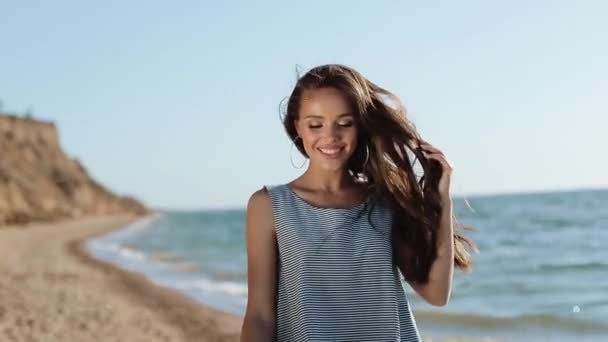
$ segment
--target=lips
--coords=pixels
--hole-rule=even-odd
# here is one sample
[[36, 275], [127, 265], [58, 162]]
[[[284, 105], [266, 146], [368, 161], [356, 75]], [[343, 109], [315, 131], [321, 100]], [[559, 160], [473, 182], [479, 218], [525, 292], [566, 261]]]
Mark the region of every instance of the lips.
[[345, 148], [343, 147], [332, 146], [330, 147], [322, 147], [316, 148], [324, 155], [330, 157], [334, 157], [340, 154], [340, 152]]

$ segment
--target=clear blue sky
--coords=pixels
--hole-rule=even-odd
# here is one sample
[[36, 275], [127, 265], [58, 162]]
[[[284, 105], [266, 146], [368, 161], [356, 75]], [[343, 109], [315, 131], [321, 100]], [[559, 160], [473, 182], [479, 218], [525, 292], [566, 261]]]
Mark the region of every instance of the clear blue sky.
[[453, 191], [455, 195], [599, 187], [608, 187], [608, 43], [608, 1], [391, 1], [230, 1], [221, 2], [185, 1], [20, 1], [0, 4], [0, 97], [7, 111], [23, 112], [31, 105], [35, 117], [52, 120], [59, 126], [63, 147], [73, 157], [80, 158], [95, 177], [116, 192], [135, 195], [152, 207], [189, 208], [243, 207], [251, 193], [263, 185], [289, 181], [300, 173], [289, 161], [290, 143], [279, 121], [279, 101], [289, 94], [295, 82], [295, 65], [301, 65], [305, 70], [318, 64], [341, 63], [355, 67], [371, 80], [398, 94], [425, 139], [442, 149], [454, 165]]

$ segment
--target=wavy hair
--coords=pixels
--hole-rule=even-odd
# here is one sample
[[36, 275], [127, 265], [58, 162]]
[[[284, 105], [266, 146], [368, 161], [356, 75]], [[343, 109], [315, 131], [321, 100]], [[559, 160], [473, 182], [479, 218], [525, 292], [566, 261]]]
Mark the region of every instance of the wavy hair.
[[[300, 77], [287, 101], [287, 106], [282, 119], [285, 130], [292, 141], [296, 138], [295, 120], [297, 119], [303, 91], [329, 87], [336, 88], [344, 94], [352, 107], [358, 127], [358, 144], [347, 164], [349, 174], [358, 179], [364, 179], [373, 207], [380, 202], [392, 210], [391, 244], [393, 251], [393, 260], [406, 280], [418, 283], [427, 283], [431, 266], [437, 255], [437, 235], [442, 208], [437, 188], [442, 169], [439, 162], [425, 157], [419, 149], [421, 138], [412, 122], [408, 119], [405, 107], [395, 95], [370, 81], [354, 69], [341, 64], [328, 64], [315, 67]], [[462, 229], [473, 229], [460, 225], [453, 213], [455, 254], [455, 267], [468, 272], [472, 270], [472, 259], [465, 247], [476, 249], [475, 242], [461, 234]], [[424, 172], [419, 179], [414, 170], [414, 164], [410, 159], [418, 160]], [[294, 142], [301, 154], [308, 158], [301, 139]]]

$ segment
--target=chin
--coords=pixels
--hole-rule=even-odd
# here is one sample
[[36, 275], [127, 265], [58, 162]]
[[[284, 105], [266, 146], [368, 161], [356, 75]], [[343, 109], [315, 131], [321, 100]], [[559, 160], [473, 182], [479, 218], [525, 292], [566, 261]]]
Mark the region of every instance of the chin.
[[320, 166], [321, 169], [331, 171], [343, 169], [347, 167], [348, 162], [349, 158], [339, 159], [327, 159], [321, 156], [321, 157], [316, 159], [316, 164]]
[[334, 171], [338, 170], [343, 169], [346, 167], [346, 162], [336, 163], [334, 163], [320, 162], [320, 168], [327, 171]]

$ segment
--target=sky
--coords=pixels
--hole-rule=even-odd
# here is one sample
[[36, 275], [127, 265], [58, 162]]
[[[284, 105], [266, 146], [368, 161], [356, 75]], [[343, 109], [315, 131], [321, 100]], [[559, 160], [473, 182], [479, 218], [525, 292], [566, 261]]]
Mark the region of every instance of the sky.
[[[0, 94], [3, 110], [18, 113], [31, 112], [35, 118], [56, 122], [64, 149], [70, 157], [79, 158], [94, 177], [116, 193], [135, 196], [151, 207], [173, 209], [244, 208], [250, 195], [264, 185], [286, 183], [304, 172], [290, 164], [291, 143], [281, 124], [279, 106], [295, 84], [297, 67], [305, 71], [319, 64], [338, 63], [353, 67], [372, 81], [395, 93], [405, 104], [409, 117], [425, 139], [443, 151], [453, 166], [452, 192], [455, 196], [608, 187], [608, 43], [608, 2], [599, 1], [307, 1], [120, 1], [6, 1], [0, 2]], [[303, 161], [294, 149], [294, 163]]]

